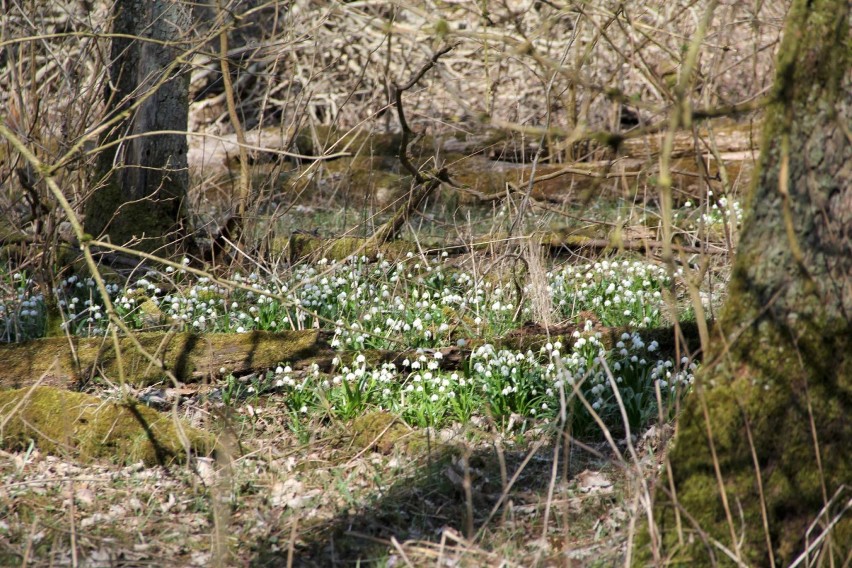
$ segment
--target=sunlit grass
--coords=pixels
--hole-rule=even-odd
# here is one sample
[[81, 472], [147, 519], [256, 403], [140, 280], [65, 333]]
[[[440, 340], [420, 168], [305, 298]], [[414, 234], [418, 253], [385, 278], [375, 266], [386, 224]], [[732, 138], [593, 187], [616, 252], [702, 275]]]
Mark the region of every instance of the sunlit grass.
[[[553, 421], [566, 406], [575, 433], [595, 431], [594, 413], [614, 428], [622, 421], [613, 387], [619, 391], [632, 429], [657, 417], [658, 389], [665, 405], [690, 386], [694, 366], [687, 360], [679, 362], [657, 358], [657, 345], [644, 343], [639, 330], [661, 325], [662, 290], [672, 285], [663, 268], [640, 260], [610, 260], [558, 267], [547, 273], [547, 287], [555, 307], [564, 320], [585, 327], [575, 332], [570, 344], [548, 343], [538, 352], [494, 348], [499, 338], [531, 317], [527, 291], [519, 295], [514, 283], [474, 274], [455, 266], [446, 255], [429, 259], [413, 256], [393, 262], [385, 259], [370, 263], [364, 258], [297, 266], [277, 277], [235, 273], [230, 277], [250, 288], [233, 290], [180, 271], [149, 272], [122, 287], [114, 283], [106, 286], [118, 313], [132, 329], [156, 328], [206, 332], [235, 333], [323, 328], [332, 332], [332, 348], [355, 354], [336, 359], [334, 371], [326, 376], [316, 368], [296, 374], [283, 360], [280, 367], [243, 380], [228, 375], [219, 394], [226, 405], [270, 393], [282, 393], [294, 420], [321, 415], [347, 420], [371, 409], [391, 411], [413, 426], [439, 427], [481, 416], [503, 429]], [[44, 299], [25, 274], [7, 277], [7, 300], [0, 306], [7, 342], [37, 337], [44, 331]], [[57, 286], [57, 301], [70, 334], [103, 335], [107, 319], [93, 280], [70, 276]], [[475, 338], [477, 346], [458, 371], [441, 371], [439, 348], [464, 345]], [[371, 349], [420, 350], [421, 355], [405, 360], [400, 367], [388, 362], [372, 367], [359, 352]], [[607, 349], [584, 317], [592, 317], [605, 326], [626, 326], [635, 330]], [[263, 294], [282, 295], [283, 301]]]

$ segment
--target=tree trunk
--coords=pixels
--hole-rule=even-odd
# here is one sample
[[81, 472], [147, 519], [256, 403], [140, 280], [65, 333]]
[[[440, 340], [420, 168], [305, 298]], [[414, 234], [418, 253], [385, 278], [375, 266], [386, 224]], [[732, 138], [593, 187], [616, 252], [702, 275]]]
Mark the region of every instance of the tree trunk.
[[101, 142], [105, 144], [120, 142], [104, 150], [99, 158], [98, 179], [103, 182], [86, 204], [86, 231], [96, 236], [105, 233], [116, 244], [133, 243], [135, 247], [150, 251], [169, 242], [182, 227], [184, 206], [189, 180], [187, 165], [187, 140], [184, 134], [146, 134], [153, 131], [166, 130], [186, 131], [188, 115], [188, 75], [178, 60], [184, 50], [182, 35], [189, 29], [190, 9], [178, 0], [158, 0], [147, 2], [119, 0], [114, 5], [113, 34], [122, 34], [112, 38], [110, 76], [106, 91], [106, 100], [110, 118], [127, 112], [126, 117], [106, 133]]
[[852, 537], [852, 466], [852, 418], [849, 411], [852, 398], [852, 101], [850, 8], [848, 0], [794, 0], [780, 50], [773, 102], [767, 112], [759, 174], [748, 198], [747, 213], [726, 302], [704, 370], [680, 420], [667, 476], [656, 485], [653, 507], [654, 523], [642, 530], [633, 550], [640, 562], [731, 565], [736, 557], [742, 564], [758, 566], [789, 565], [810, 546], [809, 557], [832, 556], [836, 566], [848, 564]]

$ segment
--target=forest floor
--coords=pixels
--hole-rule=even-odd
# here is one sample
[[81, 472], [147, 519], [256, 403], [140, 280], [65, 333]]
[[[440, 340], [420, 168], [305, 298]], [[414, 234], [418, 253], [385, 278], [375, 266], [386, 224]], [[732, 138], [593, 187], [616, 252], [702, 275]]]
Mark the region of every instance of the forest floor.
[[[594, 201], [583, 198], [582, 173], [566, 192], [541, 190], [504, 199], [481, 198], [524, 178], [523, 164], [487, 160], [465, 177], [487, 184], [473, 185], [473, 203], [438, 193], [411, 218], [400, 235], [404, 246], [332, 260], [322, 246], [306, 257], [294, 258], [292, 233], [328, 242], [343, 235], [368, 236], [389, 214], [376, 200], [374, 210], [357, 206], [382, 188], [354, 192], [355, 163], [312, 179], [315, 198], [277, 211], [255, 229], [271, 243], [266, 262], [246, 262], [204, 276], [174, 268], [114, 275], [110, 296], [123, 320], [136, 331], [186, 330], [198, 334], [229, 334], [238, 350], [240, 337], [319, 328], [334, 359], [286, 360], [210, 370], [178, 384], [149, 379], [120, 385], [104, 367], [75, 384], [105, 404], [144, 404], [217, 437], [215, 456], [195, 455], [159, 465], [125, 459], [85, 461], [71, 444], [44, 451], [38, 428], [24, 422], [17, 437], [9, 434], [22, 406], [7, 404], [2, 411], [0, 467], [0, 564], [107, 566], [217, 565], [292, 566], [608, 566], [622, 563], [672, 432], [672, 420], [700, 362], [700, 350], [673, 340], [678, 325], [694, 325], [696, 311], [688, 289], [697, 282], [708, 319], [720, 304], [741, 211], [737, 200], [749, 177], [751, 150], [725, 164], [739, 174], [733, 191], [714, 196], [700, 191], [683, 170], [676, 191], [674, 222], [680, 250], [678, 269], [667, 270], [659, 260], [660, 214], [652, 192], [653, 160], [637, 160], [630, 175], [598, 176]], [[3, 300], [7, 339], [34, 346], [43, 327], [44, 302], [26, 273], [6, 274]], [[92, 279], [69, 275], [56, 290], [71, 336], [103, 336], [103, 309]], [[213, 218], [218, 204], [202, 186], [195, 200], [199, 219]], [[520, 207], [529, 207], [516, 244], [506, 237]], [[257, 167], [256, 174], [283, 184], [300, 176]], [[23, 381], [28, 388], [62, 374], [51, 370]], [[671, 336], [669, 343], [650, 339], [661, 330]]]
[[[305, 431], [294, 434], [276, 397], [268, 397], [258, 405], [240, 404], [225, 421], [240, 441], [238, 452], [222, 473], [212, 459], [198, 458], [189, 466], [155, 467], [80, 464], [70, 457], [43, 454], [37, 450], [2, 455], [4, 517], [1, 524], [3, 562], [11, 565], [158, 566], [211, 566], [218, 553], [227, 565], [279, 566], [412, 565], [563, 565], [569, 559], [579, 565], [614, 565], [622, 560], [641, 481], [634, 479], [636, 467], [627, 467], [604, 445], [596, 442], [582, 449], [569, 444], [570, 458], [566, 461], [547, 430], [502, 434], [476, 422], [430, 432], [431, 442], [420, 447], [402, 442], [364, 444], [365, 434], [348, 422], [305, 426]], [[637, 456], [646, 475], [654, 473], [658, 462], [650, 444], [643, 444]], [[424, 435], [423, 429], [411, 428], [411, 435]]]

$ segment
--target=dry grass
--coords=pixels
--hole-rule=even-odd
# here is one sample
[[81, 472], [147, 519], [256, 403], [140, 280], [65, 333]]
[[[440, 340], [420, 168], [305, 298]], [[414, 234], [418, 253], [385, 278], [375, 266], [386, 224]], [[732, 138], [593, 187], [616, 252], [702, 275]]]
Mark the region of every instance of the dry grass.
[[[224, 564], [283, 565], [291, 555], [296, 566], [352, 565], [356, 560], [427, 565], [440, 561], [462, 566], [489, 565], [561, 565], [570, 558], [582, 565], [621, 558], [633, 492], [628, 475], [605, 448], [574, 449], [569, 460], [554, 464], [553, 437], [540, 431], [507, 438], [472, 424], [432, 434], [430, 445], [407, 450], [403, 444], [385, 453], [355, 444], [350, 424], [318, 424], [297, 433], [288, 430], [284, 407], [273, 397], [256, 406], [240, 405], [229, 419], [218, 417], [211, 429], [239, 432], [241, 453], [219, 462], [199, 458], [192, 466], [169, 469], [102, 465], [82, 466], [69, 459], [32, 452], [2, 455], [3, 493], [2, 526], [3, 562], [36, 566], [51, 564], [112, 565], [123, 562], [133, 564], [210, 565], [218, 552]], [[643, 454], [650, 472], [656, 463], [651, 454]], [[550, 492], [547, 485], [554, 469], [559, 473]], [[550, 511], [548, 527], [541, 524], [545, 507]]]

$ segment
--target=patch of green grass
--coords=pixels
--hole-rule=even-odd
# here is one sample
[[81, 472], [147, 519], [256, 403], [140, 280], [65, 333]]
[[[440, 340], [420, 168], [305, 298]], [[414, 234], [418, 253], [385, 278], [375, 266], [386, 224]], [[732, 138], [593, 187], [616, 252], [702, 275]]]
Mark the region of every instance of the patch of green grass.
[[[131, 329], [169, 328], [184, 331], [242, 333], [257, 330], [272, 331], [318, 327], [335, 332], [331, 346], [344, 350], [388, 349], [449, 346], [464, 338], [496, 339], [533, 316], [529, 288], [519, 295], [515, 282], [501, 280], [452, 265], [447, 256], [426, 258], [411, 255], [395, 262], [381, 259], [373, 264], [355, 256], [344, 262], [321, 261], [313, 265], [298, 265], [280, 275], [261, 277], [258, 273], [230, 275], [245, 288], [229, 289], [204, 277], [197, 277], [167, 268], [163, 273], [151, 271], [127, 285], [107, 284], [107, 290], [118, 314]], [[547, 290], [561, 316], [580, 324], [589, 312], [606, 326], [656, 327], [662, 323], [662, 290], [672, 285], [663, 268], [641, 260], [601, 261], [597, 263], [557, 267], [547, 274]], [[73, 335], [103, 335], [107, 324], [103, 302], [92, 280], [71, 276], [57, 285], [57, 302], [65, 320], [63, 327]], [[38, 337], [45, 327], [45, 300], [35, 292], [32, 280], [19, 273], [0, 304], [0, 318], [8, 342]]]
[[[404, 361], [400, 369], [391, 362], [372, 367], [363, 355], [357, 355], [351, 364], [337, 363], [336, 372], [326, 377], [315, 369], [298, 379], [282, 369], [268, 381], [277, 385], [294, 420], [307, 420], [324, 413], [339, 420], [350, 420], [372, 410], [385, 410], [401, 417], [412, 426], [442, 428], [454, 423], [466, 423], [476, 416], [489, 419], [501, 430], [523, 429], [558, 419], [564, 403], [575, 435], [592, 435], [600, 429], [593, 413], [609, 428], [621, 432], [628, 426], [634, 433], [658, 417], [658, 389], [667, 414], [678, 398], [690, 388], [696, 366], [685, 358], [679, 363], [657, 357], [657, 343], [645, 344], [638, 332], [623, 335], [613, 348], [607, 349], [595, 332], [577, 333], [572, 345], [547, 344], [537, 353], [499, 350], [487, 343], [473, 351], [463, 368], [457, 371], [440, 370], [440, 352]], [[626, 427], [622, 415], [628, 416]]]
[[575, 266], [567, 266], [548, 275], [554, 302], [564, 316], [571, 318], [584, 311], [594, 313], [601, 323], [607, 326], [658, 327], [663, 321], [661, 316], [662, 290], [671, 284], [664, 268], [650, 263], [638, 261], [603, 261]]
[[[694, 368], [689, 361], [675, 362], [656, 358], [656, 343], [645, 344], [638, 332], [626, 335], [611, 349], [605, 348], [587, 321], [585, 332], [575, 332], [571, 345], [547, 344], [538, 353], [498, 350], [487, 342], [476, 349], [457, 372], [440, 371], [440, 352], [413, 357], [398, 368], [391, 363], [371, 366], [359, 350], [443, 347], [468, 338], [497, 339], [532, 314], [527, 302], [518, 307], [516, 285], [451, 265], [447, 256], [426, 259], [411, 255], [401, 260], [369, 263], [363, 258], [296, 266], [276, 277], [231, 275], [248, 289], [229, 289], [208, 280], [169, 269], [160, 274], [151, 272], [123, 287], [111, 283], [107, 289], [121, 318], [132, 328], [145, 328], [151, 313], [142, 311], [142, 303], [153, 304], [170, 328], [239, 333], [255, 330], [303, 329], [318, 326], [332, 331], [332, 347], [353, 352], [344, 365], [339, 358], [331, 375], [322, 375], [317, 367], [295, 374], [287, 364], [247, 377], [227, 376], [220, 392], [224, 405], [234, 406], [270, 393], [280, 393], [294, 424], [319, 416], [349, 420], [375, 408], [393, 412], [413, 426], [437, 428], [483, 416], [503, 430], [521, 428], [567, 416], [577, 436], [599, 430], [595, 414], [610, 428], [636, 430], [656, 418], [659, 396], [669, 406], [689, 386]], [[672, 285], [663, 267], [637, 260], [602, 260], [595, 263], [557, 267], [547, 274], [547, 285], [555, 307], [572, 321], [591, 316], [608, 326], [655, 327], [662, 323], [662, 291]], [[82, 335], [104, 333], [105, 315], [93, 282], [71, 276], [57, 286], [58, 302], [66, 315], [66, 329]], [[16, 326], [14, 339], [36, 335], [44, 303], [25, 274], [9, 279], [19, 299], [20, 309], [4, 308], [7, 331]], [[32, 329], [23, 326], [25, 311]]]

